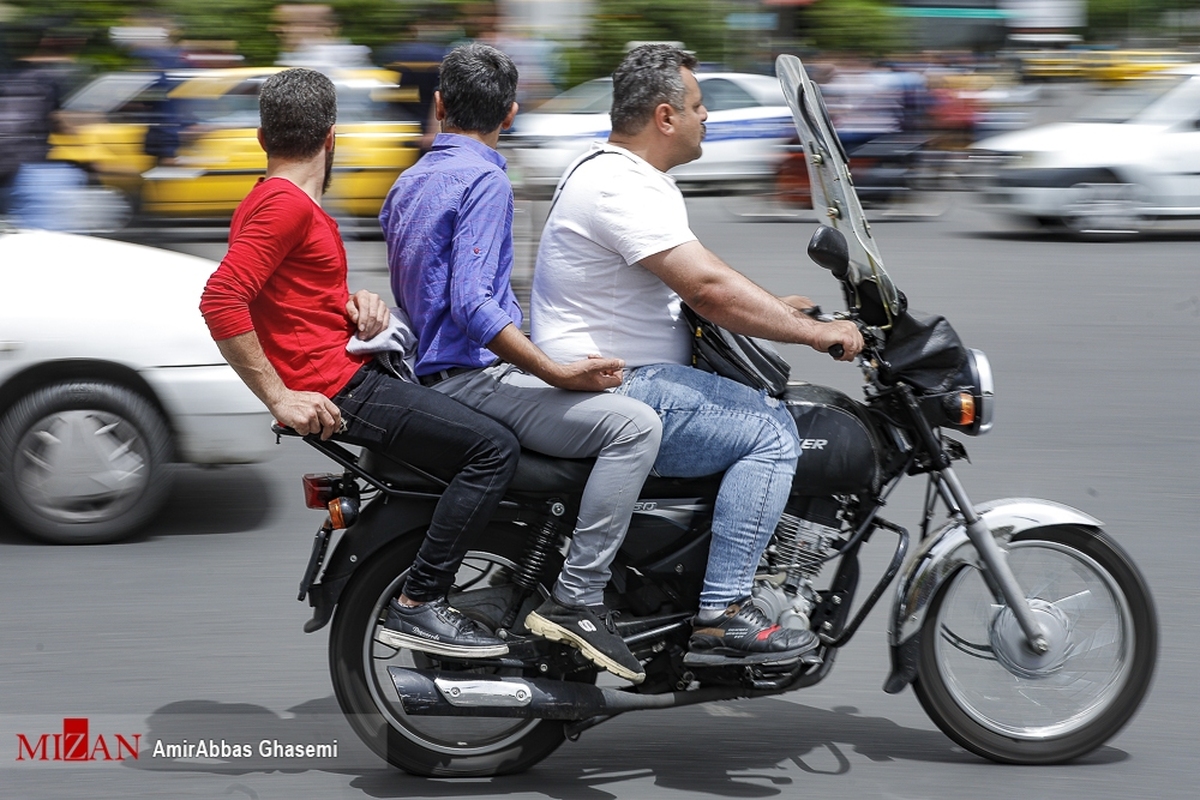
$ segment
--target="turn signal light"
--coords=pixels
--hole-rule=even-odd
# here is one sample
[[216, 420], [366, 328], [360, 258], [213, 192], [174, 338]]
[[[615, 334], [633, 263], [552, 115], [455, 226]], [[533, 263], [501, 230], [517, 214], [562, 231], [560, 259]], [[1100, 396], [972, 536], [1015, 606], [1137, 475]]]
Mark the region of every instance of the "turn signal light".
[[306, 507], [313, 509], [324, 510], [334, 498], [335, 488], [340, 476], [326, 473], [327, 474], [305, 474], [302, 479]]
[[970, 393], [964, 392], [959, 393], [960, 409], [958, 425], [967, 426], [974, 422], [976, 415], [976, 406], [974, 397]]
[[350, 527], [357, 521], [359, 508], [357, 500], [347, 497], [340, 497], [332, 500], [328, 503], [328, 508], [330, 520], [334, 529], [344, 529]]
[[960, 392], [956, 394], [945, 396], [943, 400], [943, 408], [951, 424], [965, 427], [970, 425], [976, 420], [977, 408], [975, 398], [970, 392]]

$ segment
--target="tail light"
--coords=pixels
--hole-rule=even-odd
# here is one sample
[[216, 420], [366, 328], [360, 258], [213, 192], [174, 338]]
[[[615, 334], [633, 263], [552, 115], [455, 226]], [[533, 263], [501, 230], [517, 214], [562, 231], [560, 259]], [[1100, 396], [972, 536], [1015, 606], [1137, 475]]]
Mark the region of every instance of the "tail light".
[[305, 474], [302, 479], [304, 490], [305, 503], [308, 508], [324, 510], [335, 497], [341, 482], [341, 475], [327, 474]]
[[352, 481], [345, 476], [325, 473], [327, 474], [305, 474], [302, 479], [306, 506], [313, 509], [326, 510], [329, 514], [329, 523], [333, 529], [345, 529], [354, 524], [358, 517], [360, 503], [357, 488]]

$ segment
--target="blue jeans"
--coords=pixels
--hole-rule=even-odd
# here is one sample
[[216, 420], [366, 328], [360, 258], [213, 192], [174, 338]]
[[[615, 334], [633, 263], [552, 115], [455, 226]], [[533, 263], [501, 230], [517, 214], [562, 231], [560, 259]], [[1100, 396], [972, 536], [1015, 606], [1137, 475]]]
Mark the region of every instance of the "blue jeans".
[[755, 570], [785, 507], [800, 452], [795, 422], [783, 404], [763, 393], [728, 379], [684, 365], [658, 363], [627, 370], [624, 383], [615, 391], [640, 400], [654, 408], [661, 418], [663, 431], [654, 473], [666, 477], [696, 477], [724, 472], [713, 515], [712, 540], [700, 604], [702, 610], [715, 611], [750, 595]]

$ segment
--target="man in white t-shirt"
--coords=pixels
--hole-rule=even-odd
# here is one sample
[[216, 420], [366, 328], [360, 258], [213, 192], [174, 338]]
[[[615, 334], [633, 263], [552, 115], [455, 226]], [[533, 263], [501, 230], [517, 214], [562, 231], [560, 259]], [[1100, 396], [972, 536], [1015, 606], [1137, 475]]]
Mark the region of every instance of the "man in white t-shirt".
[[800, 311], [812, 305], [803, 297], [778, 298], [754, 284], [700, 244], [690, 228], [683, 196], [666, 170], [700, 157], [707, 113], [694, 73], [695, 57], [668, 45], [647, 45], [632, 50], [613, 74], [612, 134], [569, 167], [559, 185], [540, 243], [531, 301], [532, 340], [556, 361], [569, 361], [594, 353], [625, 359], [627, 379], [615, 391], [641, 400], [659, 411], [664, 430], [654, 472], [672, 478], [724, 473], [715, 508], [707, 572], [685, 664], [699, 665], [747, 664], [811, 655], [819, 643], [811, 632], [782, 629], [749, 602], [755, 568], [785, 507], [800, 450], [794, 421], [782, 404], [746, 386], [691, 367], [690, 329], [680, 315], [683, 301], [714, 322], [739, 333], [810, 346], [823, 353], [840, 343], [844, 360], [852, 360], [862, 348], [862, 338], [852, 322], [818, 322]]

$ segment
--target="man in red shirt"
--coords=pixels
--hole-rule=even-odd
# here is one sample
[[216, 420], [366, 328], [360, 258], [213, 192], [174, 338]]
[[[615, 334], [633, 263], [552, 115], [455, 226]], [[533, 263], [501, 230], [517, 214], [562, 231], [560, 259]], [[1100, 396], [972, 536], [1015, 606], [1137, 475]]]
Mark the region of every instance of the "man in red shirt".
[[330, 181], [335, 138], [336, 96], [332, 82], [319, 72], [293, 68], [271, 76], [261, 89], [259, 141], [269, 158], [266, 174], [239, 206], [231, 222], [228, 252], [204, 289], [200, 308], [222, 355], [282, 424], [327, 439], [336, 432], [343, 440], [409, 461], [438, 475], [453, 476], [436, 507], [426, 535], [400, 595], [391, 602], [379, 639], [389, 645], [457, 657], [494, 657], [508, 652], [505, 643], [447, 604], [446, 596], [471, 539], [485, 527], [512, 479], [520, 449], [508, 428], [436, 391], [401, 380], [369, 356], [351, 355], [345, 347], [352, 336], [369, 340], [388, 326], [390, 310], [378, 295], [361, 290], [351, 296], [347, 287], [347, 260], [337, 224], [318, 204]]

